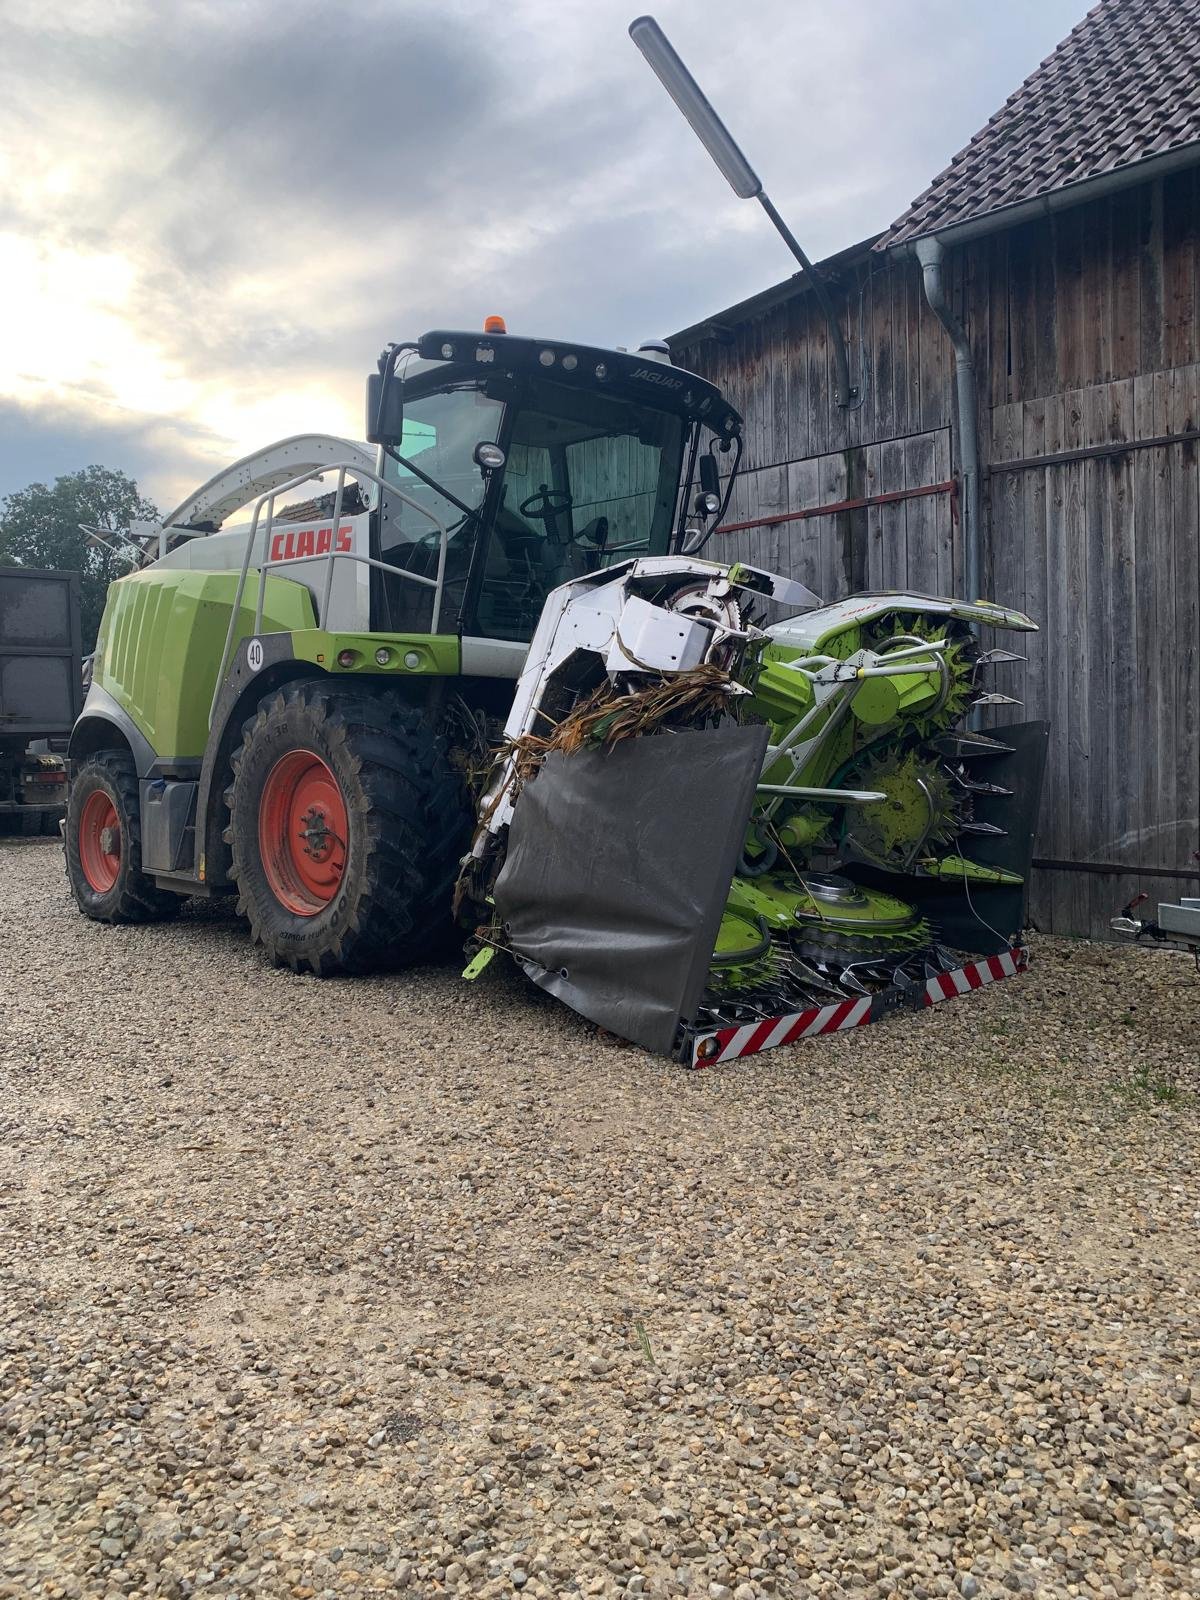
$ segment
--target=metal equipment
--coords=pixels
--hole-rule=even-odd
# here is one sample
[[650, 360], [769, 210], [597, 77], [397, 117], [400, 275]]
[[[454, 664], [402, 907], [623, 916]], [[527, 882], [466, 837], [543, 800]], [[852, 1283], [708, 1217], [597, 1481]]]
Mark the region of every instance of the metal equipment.
[[[830, 607], [786, 577], [689, 555], [719, 519], [731, 491], [743, 424], [719, 391], [653, 346], [631, 353], [513, 336], [494, 324], [483, 334], [438, 330], [386, 351], [368, 387], [368, 429], [377, 450], [315, 435], [281, 442], [217, 475], [157, 528], [138, 532], [143, 564], [111, 587], [86, 704], [71, 738], [72, 789], [65, 843], [72, 890], [85, 914], [110, 923], [171, 916], [186, 895], [236, 892], [254, 939], [273, 961], [320, 974], [421, 961], [458, 926], [482, 954], [502, 947], [578, 1009], [697, 1064], [878, 1015], [891, 1004], [945, 998], [945, 979], [996, 958], [980, 982], [1015, 971], [1029, 828], [1008, 828], [1014, 785], [987, 776], [1015, 746], [962, 728], [988, 669], [972, 628], [1030, 629], [1029, 619], [996, 606], [907, 595], [859, 595]], [[794, 614], [764, 627], [767, 603]]]
[[1200, 897], [1184, 897], [1177, 902], [1159, 903], [1156, 918], [1139, 918], [1132, 915], [1149, 897], [1141, 892], [1110, 921], [1110, 928], [1119, 935], [1136, 941], [1144, 938], [1179, 945], [1192, 953], [1200, 971]]
[[[85, 914], [110, 923], [170, 916], [185, 895], [236, 892], [254, 939], [274, 962], [319, 974], [420, 961], [455, 932], [472, 937], [471, 977], [502, 949], [536, 982], [621, 1036], [698, 1066], [876, 1018], [898, 1005], [928, 1005], [1021, 970], [1024, 896], [1044, 748], [1044, 727], [1005, 728], [1003, 739], [965, 731], [965, 716], [990, 702], [978, 629], [1031, 630], [1030, 619], [997, 606], [904, 594], [861, 594], [827, 608], [799, 583], [749, 566], [700, 559], [728, 506], [742, 452], [742, 418], [712, 383], [675, 367], [659, 341], [632, 352], [514, 336], [492, 316], [481, 333], [441, 329], [386, 348], [368, 382], [366, 447], [318, 435], [287, 439], [217, 474], [156, 527], [136, 530], [142, 568], [112, 585], [89, 692], [71, 742], [73, 784], [65, 837], [71, 887]], [[630, 31], [739, 194], [758, 197], [829, 306], [820, 281], [742, 155], [651, 18]], [[858, 404], [839, 330], [831, 317], [841, 406]], [[767, 604], [791, 614], [767, 627]]]
[[62, 754], [81, 702], [81, 644], [79, 579], [74, 572], [0, 566], [0, 830], [14, 829], [28, 835], [55, 832], [64, 815], [67, 793], [67, 773]]

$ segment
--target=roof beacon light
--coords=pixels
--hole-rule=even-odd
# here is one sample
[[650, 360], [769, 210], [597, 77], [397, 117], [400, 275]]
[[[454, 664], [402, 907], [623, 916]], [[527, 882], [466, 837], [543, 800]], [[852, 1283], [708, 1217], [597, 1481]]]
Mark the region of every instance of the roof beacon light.
[[739, 199], [757, 199], [807, 276], [830, 331], [834, 351], [838, 390], [834, 398], [840, 407], [856, 410], [862, 403], [861, 390], [850, 382], [845, 342], [822, 279], [765, 192], [756, 173], [653, 17], [641, 16], [629, 24], [629, 34]]
[[483, 332], [493, 334], [507, 334], [506, 320], [500, 315], [493, 314], [484, 318]]

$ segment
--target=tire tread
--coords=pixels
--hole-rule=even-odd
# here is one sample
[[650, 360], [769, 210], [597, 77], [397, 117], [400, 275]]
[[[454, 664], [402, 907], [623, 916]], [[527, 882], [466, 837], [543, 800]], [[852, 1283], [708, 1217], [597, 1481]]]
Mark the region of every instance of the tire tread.
[[[132, 924], [169, 920], [181, 909], [184, 897], [173, 891], [160, 889], [141, 867], [140, 789], [132, 757], [120, 751], [101, 751], [87, 758], [73, 777], [64, 832], [64, 850], [66, 869], [72, 892], [81, 910], [94, 920], [112, 924]], [[107, 896], [98, 897], [88, 884], [80, 863], [75, 822], [71, 804], [79, 785], [91, 774], [102, 776], [117, 800], [122, 824], [122, 852], [125, 869]]]
[[[249, 919], [252, 939], [278, 965], [320, 976], [412, 964], [427, 954], [441, 927], [449, 925], [451, 895], [470, 815], [461, 781], [446, 759], [445, 743], [419, 708], [365, 687], [308, 681], [268, 694], [244, 725], [242, 743], [232, 757], [232, 781], [224, 793], [230, 821], [224, 836], [232, 851], [232, 876], [238, 888], [239, 910]], [[300, 945], [287, 929], [292, 920], [263, 889], [257, 839], [257, 794], [240, 793], [247, 757], [281, 720], [293, 718], [297, 710], [332, 751], [337, 752], [358, 793], [346, 796], [351, 814], [359, 816], [358, 861], [348, 916], [319, 912], [312, 920], [311, 936]]]

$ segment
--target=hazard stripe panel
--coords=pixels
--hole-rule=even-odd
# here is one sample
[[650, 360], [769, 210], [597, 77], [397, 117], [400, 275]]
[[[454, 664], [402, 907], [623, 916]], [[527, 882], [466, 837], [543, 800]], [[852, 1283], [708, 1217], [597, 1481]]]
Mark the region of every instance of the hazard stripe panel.
[[[861, 1026], [871, 1022], [873, 996], [847, 1000], [793, 1014], [771, 1018], [698, 1036], [693, 1043], [690, 1066], [708, 1067], [816, 1036]], [[928, 979], [921, 1006], [939, 1004], [1027, 970], [1028, 949], [1015, 947], [998, 955], [990, 956]], [[887, 1007], [878, 1007], [875, 1016], [887, 1015]]]

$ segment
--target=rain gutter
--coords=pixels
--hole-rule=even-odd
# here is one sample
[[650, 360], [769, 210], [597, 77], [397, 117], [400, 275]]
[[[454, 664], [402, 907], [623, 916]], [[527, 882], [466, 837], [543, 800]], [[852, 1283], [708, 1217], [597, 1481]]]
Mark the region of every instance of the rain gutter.
[[982, 598], [978, 419], [974, 360], [965, 328], [949, 306], [942, 275], [944, 251], [940, 237], [927, 237], [916, 241], [912, 248], [922, 270], [925, 296], [929, 307], [942, 325], [951, 341], [955, 356], [960, 469], [962, 478], [962, 499], [964, 566], [964, 591], [968, 601]]
[[[1200, 163], [1200, 141], [1192, 141], [1184, 145], [1049, 191], [1045, 193], [939, 228], [936, 236], [944, 246], [951, 247], [1069, 209], [1098, 198], [1117, 193]], [[886, 232], [873, 248], [882, 251], [904, 248], [904, 238], [891, 242]]]

